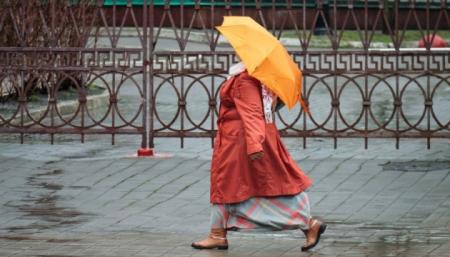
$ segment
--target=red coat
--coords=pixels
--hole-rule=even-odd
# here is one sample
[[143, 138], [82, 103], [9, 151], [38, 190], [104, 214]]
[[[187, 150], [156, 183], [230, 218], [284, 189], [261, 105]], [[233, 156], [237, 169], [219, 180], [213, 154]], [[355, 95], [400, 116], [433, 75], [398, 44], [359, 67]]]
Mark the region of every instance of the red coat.
[[[211, 203], [234, 203], [243, 201], [255, 196], [270, 196], [295, 195], [305, 190], [311, 185], [311, 181], [299, 168], [291, 157], [282, 143], [276, 126], [272, 123], [266, 124], [263, 113], [263, 108], [261, 92], [261, 83], [257, 80], [244, 72], [227, 80], [222, 86], [220, 93], [221, 104], [218, 121], [218, 133], [215, 140], [211, 169], [211, 182], [210, 199]], [[251, 161], [248, 154], [264, 151], [264, 155], [262, 159]]]

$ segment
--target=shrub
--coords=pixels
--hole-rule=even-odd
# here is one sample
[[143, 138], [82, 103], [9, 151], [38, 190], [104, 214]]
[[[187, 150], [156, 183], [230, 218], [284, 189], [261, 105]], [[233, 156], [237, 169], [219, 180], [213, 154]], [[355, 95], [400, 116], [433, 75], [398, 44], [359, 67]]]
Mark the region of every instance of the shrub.
[[[90, 0], [0, 0], [0, 47], [3, 47], [3, 51], [19, 52], [24, 48], [46, 48], [85, 47], [94, 24], [95, 1]], [[12, 97], [16, 98], [22, 94], [28, 95], [35, 93], [48, 94], [57, 83], [61, 84], [63, 90], [74, 86], [74, 82], [63, 77], [59, 73], [50, 71], [28, 70], [24, 73], [10, 69], [5, 65], [7, 60], [0, 58], [0, 75], [5, 76], [0, 82], [0, 101], [4, 101]], [[53, 53], [39, 61], [39, 65], [53, 67], [58, 65], [59, 54]], [[15, 56], [14, 63], [24, 65], [31, 61], [29, 55], [25, 54], [19, 57]], [[81, 86], [83, 81], [83, 75], [79, 72], [68, 72]], [[64, 54], [64, 58], [70, 57], [70, 63], [80, 63], [80, 56], [75, 54], [71, 55]], [[23, 93], [23, 88], [28, 86], [28, 90]]]

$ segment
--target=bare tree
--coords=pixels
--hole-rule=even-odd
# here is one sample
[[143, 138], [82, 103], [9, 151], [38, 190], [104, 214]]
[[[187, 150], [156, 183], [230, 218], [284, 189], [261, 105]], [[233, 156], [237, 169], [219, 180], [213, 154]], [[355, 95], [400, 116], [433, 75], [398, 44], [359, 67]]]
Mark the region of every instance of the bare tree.
[[[91, 29], [94, 25], [95, 2], [90, 0], [0, 0], [0, 46], [5, 51], [17, 52], [14, 61], [18, 64], [26, 66], [28, 61], [38, 62], [43, 66], [52, 66], [57, 67], [63, 57], [66, 63], [80, 63], [80, 56], [76, 54], [66, 54], [62, 57], [55, 52], [40, 60], [32, 60], [29, 55], [24, 55], [19, 58], [21, 49], [27, 48], [44, 49], [58, 49], [72, 47], [85, 47], [89, 37]], [[0, 101], [12, 97], [17, 97], [24, 93], [19, 92], [25, 85], [29, 85], [25, 93], [27, 96], [33, 93], [48, 93], [58, 82], [62, 88], [68, 88], [74, 86], [73, 79], [65, 79], [55, 72], [32, 70], [25, 72], [16, 72], [12, 69], [2, 70], [4, 80], [0, 80]], [[82, 74], [78, 72], [71, 72], [70, 76], [76, 80], [78, 84], [82, 84]], [[11, 60], [0, 59], [0, 67], [8, 65]]]

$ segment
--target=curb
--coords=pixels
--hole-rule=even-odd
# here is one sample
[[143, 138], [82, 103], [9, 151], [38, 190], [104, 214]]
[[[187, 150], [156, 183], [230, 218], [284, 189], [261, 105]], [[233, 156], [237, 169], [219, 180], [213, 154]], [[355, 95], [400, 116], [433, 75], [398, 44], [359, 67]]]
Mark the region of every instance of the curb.
[[[86, 108], [91, 109], [97, 108], [104, 105], [108, 103], [110, 98], [108, 90], [104, 90], [101, 94], [90, 96], [87, 97], [86, 102]], [[61, 116], [66, 116], [75, 113], [79, 107], [80, 104], [78, 100], [71, 100], [67, 101], [58, 102], [57, 107], [58, 111]], [[44, 115], [48, 108], [48, 104], [47, 106], [37, 109], [28, 110], [29, 115], [25, 114], [24, 117], [24, 126], [31, 125], [35, 122], [32, 120], [38, 120]], [[12, 125], [16, 126], [21, 124], [21, 119], [20, 114], [17, 114], [18, 117], [14, 118], [4, 125]], [[48, 116], [43, 119], [49, 118], [49, 114], [46, 115]]]

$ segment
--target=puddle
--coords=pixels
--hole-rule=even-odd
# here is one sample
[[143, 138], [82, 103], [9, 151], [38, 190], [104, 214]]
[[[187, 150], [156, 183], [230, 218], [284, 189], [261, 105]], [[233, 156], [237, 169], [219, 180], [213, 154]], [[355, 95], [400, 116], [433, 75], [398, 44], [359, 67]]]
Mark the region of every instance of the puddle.
[[78, 257], [80, 256], [65, 255], [36, 255], [36, 257]]
[[58, 191], [62, 190], [64, 186], [54, 181], [47, 181], [64, 173], [64, 171], [60, 169], [54, 169], [47, 172], [35, 174], [27, 178], [27, 184], [29, 187], [29, 191], [25, 197], [18, 202], [8, 203], [7, 206], [16, 208], [23, 212], [26, 219], [37, 220], [31, 224], [20, 226], [12, 226], [5, 228], [10, 231], [24, 231], [32, 229], [35, 230], [45, 230], [65, 226], [71, 226], [86, 222], [88, 217], [91, 214], [83, 213], [74, 208], [63, 206], [64, 199], [58, 195]]
[[79, 242], [82, 240], [80, 239], [47, 239], [46, 241], [50, 243], [62, 243], [75, 242]]
[[60, 190], [64, 187], [62, 185], [54, 183], [50, 183], [45, 182], [41, 183], [39, 185], [49, 190], [55, 190], [53, 191]]
[[414, 172], [425, 172], [443, 170], [450, 170], [450, 161], [409, 161], [407, 162], [388, 162], [382, 165], [383, 169], [383, 171], [393, 171]]
[[34, 175], [38, 177], [43, 176], [48, 176], [59, 175], [63, 174], [63, 170], [59, 169], [54, 169], [56, 170], [52, 170], [45, 173], [41, 173]]
[[47, 238], [40, 238], [24, 235], [20, 235], [22, 236], [0, 236], [0, 240], [21, 241], [29, 240], [42, 241], [46, 240], [44, 241], [51, 243], [64, 243], [75, 242], [79, 242], [82, 240], [80, 239], [73, 239], [69, 238], [65, 239]]
[[32, 240], [34, 239], [28, 236], [0, 236], [0, 239], [6, 240], [17, 241]]
[[91, 189], [91, 187], [89, 186], [69, 186], [66, 188], [75, 189]]

